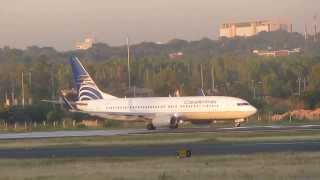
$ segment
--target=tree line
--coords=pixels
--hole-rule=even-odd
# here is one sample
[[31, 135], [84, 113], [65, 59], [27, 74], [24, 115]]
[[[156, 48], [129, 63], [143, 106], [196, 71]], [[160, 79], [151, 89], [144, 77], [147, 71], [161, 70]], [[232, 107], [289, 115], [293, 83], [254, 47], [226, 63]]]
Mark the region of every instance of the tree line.
[[[207, 95], [221, 95], [242, 97], [248, 100], [263, 111], [282, 112], [296, 108], [317, 108], [320, 104], [320, 55], [320, 43], [304, 40], [302, 35], [296, 33], [275, 32], [271, 33], [263, 33], [251, 38], [243, 38], [214, 40], [206, 39], [190, 42], [182, 40], [173, 40], [165, 44], [143, 43], [132, 46], [131, 77], [132, 86], [150, 89], [154, 96], [167, 96], [178, 88], [184, 97], [195, 95], [198, 88], [203, 87]], [[0, 119], [4, 119], [36, 121], [45, 121], [49, 119], [48, 112], [57, 111], [58, 106], [54, 111], [50, 105], [43, 105], [40, 100], [47, 99], [58, 99], [61, 89], [73, 89], [73, 81], [68, 59], [72, 55], [76, 55], [84, 64], [100, 88], [105, 91], [120, 97], [133, 96], [132, 92], [128, 90], [128, 77], [126, 53], [126, 47], [113, 47], [100, 43], [94, 45], [90, 50], [59, 52], [50, 47], [39, 48], [35, 46], [22, 50], [5, 47], [0, 50], [0, 96], [1, 108]], [[286, 57], [260, 57], [252, 54], [252, 49], [272, 49], [280, 49], [303, 48], [303, 53]], [[19, 106], [9, 108], [4, 106], [6, 99], [16, 99], [21, 106], [23, 93], [26, 104], [33, 103], [27, 108], [23, 109]], [[167, 54], [180, 51], [184, 53], [183, 59], [170, 59]]]

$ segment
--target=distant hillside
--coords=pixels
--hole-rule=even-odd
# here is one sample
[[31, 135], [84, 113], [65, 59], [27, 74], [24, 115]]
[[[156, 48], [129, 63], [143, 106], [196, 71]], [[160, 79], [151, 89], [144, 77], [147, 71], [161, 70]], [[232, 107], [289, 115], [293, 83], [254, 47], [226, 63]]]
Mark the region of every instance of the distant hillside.
[[[163, 44], [147, 42], [132, 45], [131, 79], [132, 85], [152, 91], [155, 96], [166, 96], [175, 89], [180, 89], [183, 96], [196, 94], [201, 85], [200, 66], [203, 71], [203, 83], [204, 89], [207, 94], [235, 96], [244, 98], [265, 109], [272, 109], [280, 112], [284, 112], [297, 102], [307, 108], [315, 108], [320, 107], [320, 42], [305, 41], [303, 35], [296, 33], [280, 32], [261, 33], [255, 37], [213, 40], [207, 38], [197, 41], [188, 41], [175, 39]], [[120, 97], [131, 96], [128, 86], [127, 55], [125, 46], [114, 47], [101, 43], [96, 43], [91, 49], [63, 52], [59, 52], [49, 46], [41, 48], [33, 46], [23, 50], [6, 47], [0, 50], [0, 108], [3, 104], [5, 95], [10, 96], [14, 94], [17, 101], [21, 103], [22, 92], [21, 88], [22, 72], [24, 73], [24, 82], [25, 98], [37, 102], [42, 99], [50, 99], [58, 96], [61, 89], [70, 89], [74, 86], [68, 59], [70, 55], [77, 55], [83, 63], [101, 89]], [[252, 51], [256, 49], [263, 50], [293, 49], [301, 48], [303, 53], [285, 57], [270, 58], [253, 55]], [[172, 61], [167, 55], [174, 52], [182, 52], [183, 56]], [[272, 103], [265, 100], [273, 96], [277, 101], [290, 100], [285, 104], [276, 102]], [[214, 90], [212, 79], [214, 75]]]
[[[252, 50], [259, 49], [272, 50], [302, 48], [307, 53], [314, 56], [320, 54], [318, 50], [320, 47], [320, 43], [315, 43], [312, 41], [305, 41], [304, 36], [298, 33], [289, 33], [285, 31], [279, 31], [275, 32], [264, 32], [252, 37], [246, 38], [229, 39], [225, 38], [220, 40], [213, 40], [206, 38], [196, 41], [188, 41], [177, 39], [172, 40], [164, 44], [158, 44], [151, 42], [145, 42], [138, 44], [132, 45], [132, 54], [135, 59], [140, 59], [146, 57], [167, 57], [168, 54], [174, 52], [183, 52], [186, 56], [190, 58], [203, 59], [214, 56], [221, 56], [225, 54], [234, 55], [251, 55]], [[100, 43], [94, 45], [92, 48], [86, 51], [82, 51], [72, 52], [88, 60], [94, 60], [98, 61], [115, 58], [126, 58], [126, 49], [124, 46], [116, 47], [111, 47], [106, 44]]]
[[[159, 57], [164, 58], [168, 58], [168, 54], [174, 52], [183, 52], [188, 59], [201, 60], [210, 57], [217, 57], [225, 55], [235, 55], [246, 56], [251, 55], [253, 49], [272, 49], [276, 50], [281, 49], [285, 49], [302, 48], [305, 53], [311, 56], [320, 56], [320, 42], [316, 43], [312, 41], [305, 41], [303, 35], [296, 33], [290, 33], [283, 31], [279, 31], [277, 32], [264, 32], [253, 37], [245, 38], [227, 39], [213, 40], [206, 38], [196, 41], [188, 41], [177, 39], [172, 40], [164, 44], [158, 44], [151, 42], [145, 42], [137, 44], [131, 46], [132, 50], [132, 57], [137, 60], [145, 58]], [[25, 50], [13, 49], [7, 47], [0, 49], [0, 62], [17, 62], [28, 63], [44, 57], [51, 61], [58, 62], [56, 61], [64, 62], [71, 54], [79, 56], [82, 59], [99, 62], [107, 60], [122, 58], [126, 58], [127, 54], [125, 46], [121, 46], [113, 47], [103, 43], [98, 43], [93, 45], [93, 47], [87, 50], [70, 51], [64, 52], [59, 52], [50, 47], [46, 47], [40, 48], [36, 46], [29, 47]]]

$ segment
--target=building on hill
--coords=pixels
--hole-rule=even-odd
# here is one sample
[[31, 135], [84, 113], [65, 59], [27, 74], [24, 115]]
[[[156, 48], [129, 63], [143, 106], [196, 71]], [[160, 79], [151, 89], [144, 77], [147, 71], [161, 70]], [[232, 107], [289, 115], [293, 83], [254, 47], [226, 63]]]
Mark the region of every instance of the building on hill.
[[182, 52], [173, 52], [175, 53], [171, 53], [168, 55], [170, 59], [174, 60], [181, 59], [184, 57], [184, 53]]
[[79, 50], [86, 50], [92, 47], [95, 41], [93, 38], [87, 38], [82, 42], [80, 42], [76, 43], [76, 49]]
[[256, 35], [261, 32], [269, 32], [281, 30], [285, 31], [292, 32], [292, 24], [283, 21], [267, 20], [263, 20], [261, 21], [251, 21], [247, 22], [229, 23], [225, 23], [221, 25], [220, 30], [220, 38], [224, 37], [228, 38], [241, 37], [248, 37]]
[[276, 50], [272, 51], [266, 50], [253, 50], [253, 54], [255, 54], [259, 56], [270, 57], [282, 57], [289, 56], [289, 55], [301, 53], [301, 49], [299, 48], [295, 48], [297, 49], [289, 50]]

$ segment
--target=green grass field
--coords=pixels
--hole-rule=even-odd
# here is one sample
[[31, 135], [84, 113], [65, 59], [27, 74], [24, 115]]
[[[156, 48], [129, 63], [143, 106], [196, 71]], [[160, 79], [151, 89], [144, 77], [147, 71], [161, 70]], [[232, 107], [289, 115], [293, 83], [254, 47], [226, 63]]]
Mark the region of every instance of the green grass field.
[[265, 154], [243, 155], [204, 156], [193, 157], [189, 159], [178, 159], [174, 157], [122, 158], [89, 158], [67, 159], [23, 159], [19, 160], [5, 159], [0, 159], [0, 179], [6, 180], [15, 179], [40, 180], [45, 179], [68, 180], [76, 179], [91, 180], [128, 180], [174, 180], [178, 179], [189, 180], [199, 179], [204, 180], [220, 179], [229, 180], [238, 179], [242, 180], [255, 179], [263, 180], [310, 179], [319, 179], [320, 175], [320, 152], [315, 153], [285, 153]]

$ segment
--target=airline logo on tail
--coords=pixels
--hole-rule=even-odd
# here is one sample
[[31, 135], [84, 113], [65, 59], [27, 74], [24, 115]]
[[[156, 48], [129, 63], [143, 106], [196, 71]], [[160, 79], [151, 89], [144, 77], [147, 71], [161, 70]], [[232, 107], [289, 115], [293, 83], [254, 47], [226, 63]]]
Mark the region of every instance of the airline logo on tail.
[[81, 101], [87, 101], [94, 100], [103, 99], [103, 97], [102, 93], [97, 86], [88, 73], [82, 65], [77, 57], [73, 56], [70, 58], [70, 62], [72, 69], [74, 81], [75, 81], [78, 94], [78, 100]]
[[92, 100], [103, 99], [102, 95], [96, 87], [96, 85], [95, 85], [90, 77], [80, 77], [80, 88], [78, 92], [80, 102], [81, 101], [88, 100]]

